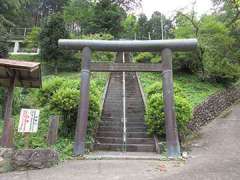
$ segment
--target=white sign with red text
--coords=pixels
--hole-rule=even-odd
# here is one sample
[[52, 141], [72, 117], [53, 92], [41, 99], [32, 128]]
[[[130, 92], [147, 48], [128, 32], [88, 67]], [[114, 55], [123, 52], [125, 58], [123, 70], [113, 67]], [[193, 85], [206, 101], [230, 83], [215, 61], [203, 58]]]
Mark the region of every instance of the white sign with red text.
[[40, 111], [37, 109], [21, 109], [19, 125], [18, 126], [18, 132], [29, 133], [33, 133], [37, 132], [38, 128], [38, 124]]

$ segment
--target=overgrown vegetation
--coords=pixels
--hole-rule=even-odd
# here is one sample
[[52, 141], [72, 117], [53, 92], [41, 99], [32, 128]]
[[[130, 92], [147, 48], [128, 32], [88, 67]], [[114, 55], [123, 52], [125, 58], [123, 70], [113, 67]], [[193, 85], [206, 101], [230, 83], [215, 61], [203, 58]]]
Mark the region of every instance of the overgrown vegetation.
[[159, 63], [161, 60], [160, 56], [158, 54], [154, 54], [149, 52], [142, 52], [144, 53], [139, 53], [135, 56], [134, 60], [139, 63]]
[[[164, 110], [163, 97], [162, 93], [156, 93], [147, 98], [146, 120], [146, 124], [148, 128], [148, 133], [151, 135], [156, 135], [162, 139], [165, 139], [165, 117]], [[187, 125], [191, 118], [192, 113], [190, 104], [186, 98], [175, 93], [175, 103], [176, 117], [179, 134], [181, 140], [184, 140], [184, 137], [188, 134], [188, 130]]]
[[[148, 129], [148, 133], [151, 135], [157, 135], [160, 139], [165, 139], [165, 119], [164, 106], [162, 88], [162, 84], [158, 82], [157, 82], [148, 87], [147, 90], [147, 99], [146, 118], [146, 122]], [[185, 96], [181, 88], [175, 83], [174, 89], [175, 103], [176, 116], [177, 124], [179, 131], [180, 139], [184, 141], [184, 137], [188, 134], [187, 123], [191, 120], [192, 110], [191, 106], [188, 99]]]
[[[59, 137], [57, 143], [53, 146], [60, 154], [62, 159], [68, 159], [72, 157], [73, 143], [75, 128], [75, 124], [77, 116], [77, 110], [79, 102], [80, 90], [80, 73], [64, 73], [57, 76], [45, 76], [42, 89], [30, 89], [16, 88], [14, 98], [14, 113], [13, 111], [15, 122], [15, 142], [16, 148], [24, 148], [24, 135], [17, 132], [17, 127], [19, 119], [19, 113], [21, 108], [36, 108], [40, 109], [39, 131], [30, 135], [30, 142], [29, 144], [31, 148], [44, 148], [48, 147], [47, 142], [48, 125], [50, 116], [53, 115], [60, 115]], [[101, 98], [106, 80], [106, 74], [102, 73], [93, 74], [93, 79], [91, 82], [90, 99], [89, 120], [86, 141], [88, 151], [93, 143], [93, 139], [97, 124], [100, 119], [100, 108]], [[3, 97], [3, 91], [0, 96]], [[2, 127], [0, 131], [1, 133]]]
[[[175, 91], [178, 91], [179, 87], [184, 95], [188, 100], [192, 108], [192, 109], [198, 105], [202, 102], [209, 96], [223, 89], [225, 87], [222, 85], [217, 83], [209, 82], [205, 82], [198, 78], [198, 76], [194, 75], [190, 75], [186, 73], [174, 73], [174, 83]], [[147, 94], [149, 87], [155, 83], [158, 82], [160, 85], [157, 87], [161, 87], [162, 81], [162, 75], [159, 73], [140, 73], [140, 79], [145, 93]], [[161, 89], [156, 89], [157, 92], [161, 93]]]

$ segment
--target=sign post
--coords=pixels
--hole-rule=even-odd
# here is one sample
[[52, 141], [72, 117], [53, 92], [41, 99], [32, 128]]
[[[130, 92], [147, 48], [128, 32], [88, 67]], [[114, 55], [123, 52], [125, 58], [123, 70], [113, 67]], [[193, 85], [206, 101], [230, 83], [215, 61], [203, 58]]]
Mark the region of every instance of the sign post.
[[30, 133], [36, 133], [38, 129], [38, 124], [40, 111], [36, 109], [22, 109], [20, 115], [20, 119], [18, 127], [18, 132], [20, 132], [24, 133], [24, 138], [25, 148], [29, 148], [29, 139]]

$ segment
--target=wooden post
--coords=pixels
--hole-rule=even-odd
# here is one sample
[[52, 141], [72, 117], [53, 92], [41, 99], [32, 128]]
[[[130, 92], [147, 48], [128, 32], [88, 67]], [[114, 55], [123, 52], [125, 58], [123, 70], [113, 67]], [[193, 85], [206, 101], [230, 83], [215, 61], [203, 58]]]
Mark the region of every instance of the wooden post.
[[16, 72], [14, 71], [11, 75], [10, 85], [9, 85], [6, 96], [6, 100], [4, 112], [4, 127], [1, 142], [1, 146], [3, 147], [7, 147], [9, 148], [13, 146], [13, 133], [14, 125], [12, 117], [11, 119], [12, 111], [12, 104], [13, 100], [14, 88], [16, 80]]
[[4, 98], [2, 108], [2, 119], [4, 119], [4, 114], [7, 100], [7, 93], [8, 89], [6, 88], [4, 88]]
[[167, 145], [168, 157], [172, 158], [176, 158], [180, 156], [180, 148], [178, 134], [177, 128], [175, 111], [174, 98], [173, 83], [172, 62], [172, 52], [170, 49], [166, 48], [167, 49], [162, 50], [161, 54], [163, 66], [163, 73], [162, 71], [163, 77], [163, 95], [164, 101], [165, 121], [166, 133]]
[[88, 120], [89, 102], [89, 91], [90, 75], [90, 71], [91, 53], [91, 49], [87, 47], [85, 47], [82, 52], [82, 61], [81, 80], [80, 100], [80, 104], [78, 110], [78, 114], [77, 119], [75, 136], [74, 153], [75, 156], [79, 155], [83, 155], [85, 152], [85, 137], [87, 129]]
[[25, 132], [24, 135], [24, 146], [27, 150], [29, 147], [30, 137], [30, 133], [29, 132]]
[[48, 137], [48, 145], [50, 145], [50, 146], [56, 143], [58, 136], [59, 119], [59, 116], [50, 116], [49, 121]]

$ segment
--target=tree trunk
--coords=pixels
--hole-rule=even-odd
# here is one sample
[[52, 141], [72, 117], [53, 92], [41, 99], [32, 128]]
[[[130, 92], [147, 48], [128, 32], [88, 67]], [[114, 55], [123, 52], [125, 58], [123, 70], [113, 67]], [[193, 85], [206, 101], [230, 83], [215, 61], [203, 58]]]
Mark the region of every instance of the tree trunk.
[[55, 60], [54, 69], [54, 74], [58, 74], [58, 62], [59, 61]]

